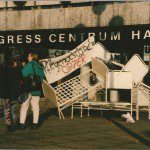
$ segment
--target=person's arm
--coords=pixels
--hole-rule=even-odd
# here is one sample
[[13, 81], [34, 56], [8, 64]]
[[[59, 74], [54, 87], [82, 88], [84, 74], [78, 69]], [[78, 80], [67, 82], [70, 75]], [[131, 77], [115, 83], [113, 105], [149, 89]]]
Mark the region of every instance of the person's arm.
[[32, 75], [32, 67], [30, 63], [27, 63], [29, 64], [25, 64], [27, 65], [21, 70], [23, 77], [27, 77], [31, 75]]

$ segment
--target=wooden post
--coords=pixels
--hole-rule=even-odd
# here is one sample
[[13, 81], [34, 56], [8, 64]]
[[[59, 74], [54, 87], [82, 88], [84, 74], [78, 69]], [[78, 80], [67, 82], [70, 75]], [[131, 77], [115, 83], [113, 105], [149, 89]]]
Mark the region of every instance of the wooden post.
[[139, 120], [139, 108], [138, 104], [139, 98], [139, 87], [137, 90], [137, 97], [136, 110], [136, 120]]
[[89, 107], [91, 106], [88, 106], [88, 115], [87, 115], [89, 118]]
[[139, 120], [139, 107], [140, 106], [136, 105], [136, 120]]
[[82, 107], [83, 107], [81, 102], [81, 107], [80, 116], [82, 119], [83, 113]]
[[71, 117], [72, 119], [73, 117], [73, 108], [74, 110], [73, 105], [72, 106]]
[[59, 108], [58, 109], [59, 119], [61, 119], [61, 116]]
[[131, 89], [131, 117], [133, 114], [133, 89]]
[[101, 111], [101, 117], [103, 114], [102, 109]]

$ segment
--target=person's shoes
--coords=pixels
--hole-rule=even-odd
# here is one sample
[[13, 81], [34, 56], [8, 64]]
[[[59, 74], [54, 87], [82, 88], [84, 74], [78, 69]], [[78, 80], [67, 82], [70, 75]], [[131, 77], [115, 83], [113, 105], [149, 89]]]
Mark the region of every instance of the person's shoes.
[[33, 123], [31, 127], [32, 130], [37, 130], [35, 129], [39, 128], [39, 124], [37, 123]]
[[24, 130], [26, 128], [25, 124], [20, 123], [19, 126], [19, 130]]
[[14, 129], [12, 125], [7, 125], [7, 130], [8, 134], [12, 134], [14, 131]]

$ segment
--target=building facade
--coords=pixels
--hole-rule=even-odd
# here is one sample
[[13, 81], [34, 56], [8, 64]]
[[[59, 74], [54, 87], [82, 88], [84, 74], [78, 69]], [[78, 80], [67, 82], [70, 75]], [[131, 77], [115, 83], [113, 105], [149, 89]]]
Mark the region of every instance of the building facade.
[[[97, 42], [101, 42], [112, 54], [112, 59], [121, 62], [125, 60], [124, 64], [134, 53], [140, 54], [143, 59], [147, 63], [149, 62], [150, 42], [150, 2], [135, 1], [131, 2], [99, 2], [78, 0], [76, 1], [29, 1], [21, 2], [18, 4], [12, 1], [0, 2], [0, 59], [2, 63], [5, 58], [4, 56], [6, 51], [7, 51], [7, 59], [19, 59], [26, 52], [30, 50], [37, 50], [40, 54], [41, 58], [46, 57], [56, 57], [61, 55], [76, 47], [79, 44], [90, 36], [94, 34], [96, 38]], [[10, 58], [8, 56], [8, 55], [11, 52]]]

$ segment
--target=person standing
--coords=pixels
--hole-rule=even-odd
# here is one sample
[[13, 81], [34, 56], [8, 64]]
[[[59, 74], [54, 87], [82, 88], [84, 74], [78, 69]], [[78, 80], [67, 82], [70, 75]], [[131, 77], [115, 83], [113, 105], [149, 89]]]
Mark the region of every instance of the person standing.
[[0, 87], [1, 85], [0, 92], [0, 97], [2, 100], [4, 113], [6, 125], [7, 127], [7, 132], [9, 133], [13, 133], [14, 129], [15, 120], [16, 120], [15, 114], [14, 111], [15, 109], [13, 104], [16, 99], [17, 101], [18, 96], [20, 95], [19, 80], [19, 71], [17, 67], [16, 66], [12, 66], [11, 62], [7, 62], [0, 66]]
[[[25, 88], [24, 91], [29, 93], [29, 96], [27, 100], [21, 104], [20, 117], [20, 127], [21, 129], [25, 129], [25, 123], [28, 109], [30, 104], [31, 104], [32, 109], [33, 113], [33, 123], [31, 127], [31, 129], [36, 129], [38, 128], [39, 112], [39, 102], [42, 91], [42, 89], [40, 86], [38, 90], [31, 90], [29, 86], [28, 85], [30, 84], [25, 84]], [[28, 56], [28, 62], [22, 70], [22, 74], [25, 81], [26, 82], [30, 82], [32, 81], [28, 79], [31, 78], [35, 75], [38, 77], [39, 77], [41, 84], [45, 76], [44, 75], [44, 70], [41, 64], [39, 64], [38, 59], [38, 55], [35, 53], [30, 53]]]

